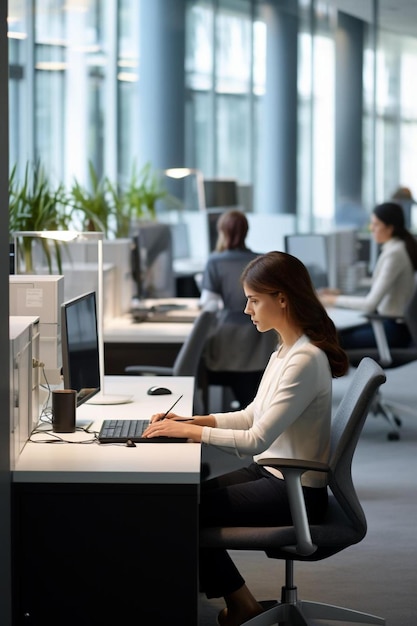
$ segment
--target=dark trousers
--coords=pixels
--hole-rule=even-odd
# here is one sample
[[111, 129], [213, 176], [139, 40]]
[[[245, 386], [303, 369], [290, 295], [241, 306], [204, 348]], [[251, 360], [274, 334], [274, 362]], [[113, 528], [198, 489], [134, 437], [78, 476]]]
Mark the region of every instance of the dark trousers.
[[[362, 325], [348, 329], [339, 331], [339, 337], [341, 345], [345, 350], [356, 349], [376, 348], [376, 342], [371, 323], [367, 323]], [[407, 327], [404, 323], [398, 323], [392, 319], [388, 319], [383, 322], [384, 328], [388, 343], [391, 348], [401, 348], [409, 346], [411, 341], [411, 336]]]
[[[254, 462], [249, 466], [201, 483], [200, 522], [201, 527], [220, 526], [283, 526], [292, 524], [286, 488], [284, 480], [278, 478]], [[208, 598], [223, 597], [239, 589], [245, 582], [226, 550], [209, 548], [200, 550], [200, 590], [205, 592]], [[304, 492], [309, 519], [312, 523], [321, 521], [327, 507], [327, 488], [305, 488]]]

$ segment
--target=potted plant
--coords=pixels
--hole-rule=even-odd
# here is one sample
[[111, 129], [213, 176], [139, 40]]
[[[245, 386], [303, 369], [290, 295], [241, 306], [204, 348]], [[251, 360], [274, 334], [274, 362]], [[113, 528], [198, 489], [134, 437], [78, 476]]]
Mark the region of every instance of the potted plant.
[[72, 187], [70, 193], [73, 209], [80, 214], [83, 229], [87, 231], [96, 231], [103, 232], [107, 238], [109, 231], [109, 217], [112, 211], [108, 198], [109, 182], [107, 177], [99, 177], [91, 160], [88, 165], [89, 173], [89, 187], [84, 187], [75, 179]]
[[[21, 231], [35, 231], [68, 229], [71, 219], [71, 211], [68, 211], [69, 203], [67, 194], [62, 183], [53, 188], [42, 166], [38, 160], [33, 166], [28, 162], [26, 166], [23, 181], [19, 182], [17, 178], [16, 165], [12, 169], [9, 179], [9, 230], [10, 234]], [[34, 273], [32, 249], [34, 237], [22, 237], [22, 245], [25, 269], [26, 273]], [[50, 246], [47, 239], [39, 239], [50, 273], [52, 269], [52, 256]], [[59, 243], [54, 241], [55, 256], [61, 274], [61, 257]]]
[[162, 178], [152, 169], [151, 165], [148, 161], [139, 172], [135, 162], [133, 165], [131, 175], [129, 180], [126, 186], [114, 186], [107, 180], [109, 193], [111, 198], [112, 211], [115, 221], [115, 237], [128, 237], [131, 231], [131, 227], [132, 221], [140, 219], [153, 220], [157, 217], [156, 205], [159, 200], [163, 200], [168, 204], [179, 206], [179, 201], [169, 194], [163, 185]]

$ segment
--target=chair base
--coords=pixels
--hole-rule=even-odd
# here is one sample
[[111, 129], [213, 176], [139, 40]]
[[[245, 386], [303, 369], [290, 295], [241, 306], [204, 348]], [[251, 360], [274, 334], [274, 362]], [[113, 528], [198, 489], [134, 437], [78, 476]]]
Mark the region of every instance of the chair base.
[[388, 422], [392, 426], [392, 430], [388, 432], [387, 437], [388, 440], [400, 440], [400, 434], [399, 429], [401, 425], [401, 421], [400, 419], [393, 410], [393, 407], [384, 401], [381, 396], [377, 396], [373, 405], [371, 408], [371, 411], [374, 416], [382, 415]]
[[388, 422], [392, 426], [392, 430], [387, 435], [388, 440], [400, 440], [400, 429], [402, 421], [398, 414], [409, 414], [416, 418], [417, 418], [417, 411], [408, 406], [397, 403], [391, 403], [382, 398], [382, 394], [377, 394], [374, 402], [370, 410], [374, 416], [382, 415]]
[[346, 608], [325, 604], [300, 600], [293, 603], [278, 603], [261, 614], [245, 622], [243, 626], [272, 626], [277, 625], [284, 626], [309, 626], [309, 620], [327, 620], [348, 622], [360, 624], [371, 624], [385, 626], [385, 619], [374, 615], [360, 612]]

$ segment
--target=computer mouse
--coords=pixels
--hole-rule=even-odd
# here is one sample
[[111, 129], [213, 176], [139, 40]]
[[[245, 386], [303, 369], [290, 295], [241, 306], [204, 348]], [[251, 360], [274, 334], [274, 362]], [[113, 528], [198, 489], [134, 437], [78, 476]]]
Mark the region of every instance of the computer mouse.
[[159, 386], [152, 386], [152, 387], [148, 389], [147, 394], [150, 395], [165, 395], [172, 394], [172, 391], [165, 387]]

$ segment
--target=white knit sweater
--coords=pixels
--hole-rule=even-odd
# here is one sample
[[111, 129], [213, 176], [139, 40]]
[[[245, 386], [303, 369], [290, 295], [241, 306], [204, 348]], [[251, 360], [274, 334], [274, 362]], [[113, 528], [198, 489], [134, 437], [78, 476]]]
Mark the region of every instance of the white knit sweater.
[[[252, 455], [255, 461], [266, 457], [292, 458], [324, 462], [328, 462], [330, 433], [332, 385], [331, 373], [327, 357], [324, 352], [312, 344], [306, 336], [302, 336], [283, 357], [277, 351], [272, 354], [261, 381], [258, 392], [253, 402], [243, 410], [227, 413], [215, 414], [216, 428], [203, 427], [202, 442], [207, 444], [214, 445], [242, 457]], [[314, 472], [306, 472], [302, 481], [304, 485], [318, 487], [327, 483], [324, 475]]]
[[341, 295], [337, 297], [335, 305], [339, 307], [358, 309], [368, 313], [377, 311], [381, 314], [392, 316], [402, 316], [406, 305], [412, 294], [414, 286], [414, 271], [403, 240], [396, 238], [392, 238], [383, 245], [372, 275], [372, 282], [370, 290], [366, 296], [349, 296]]

